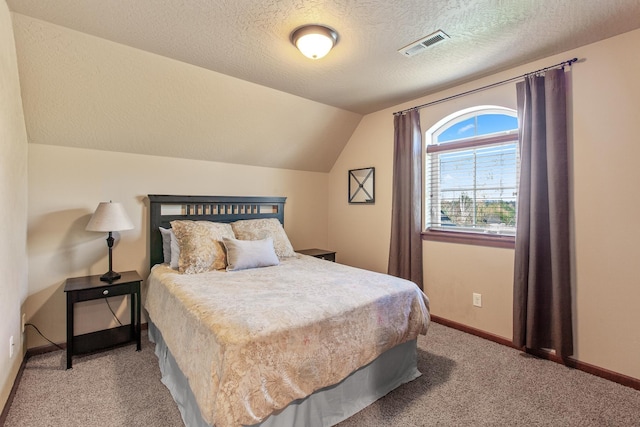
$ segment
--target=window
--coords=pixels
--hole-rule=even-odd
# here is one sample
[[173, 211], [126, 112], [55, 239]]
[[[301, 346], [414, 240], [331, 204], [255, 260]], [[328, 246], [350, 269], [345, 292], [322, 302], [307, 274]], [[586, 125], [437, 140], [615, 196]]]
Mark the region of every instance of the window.
[[509, 247], [513, 244], [516, 227], [516, 207], [518, 183], [518, 125], [515, 111], [500, 107], [486, 106], [462, 111], [444, 119], [427, 132], [426, 162], [425, 239], [494, 245], [490, 242], [503, 242], [499, 246]]

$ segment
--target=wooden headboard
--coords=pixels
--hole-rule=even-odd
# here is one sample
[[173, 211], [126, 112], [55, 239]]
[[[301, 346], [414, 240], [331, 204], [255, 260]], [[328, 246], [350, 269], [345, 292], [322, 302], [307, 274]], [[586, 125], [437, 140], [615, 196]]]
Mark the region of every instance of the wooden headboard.
[[150, 241], [150, 267], [163, 262], [162, 237], [158, 227], [171, 228], [170, 221], [178, 220], [210, 221], [227, 223], [239, 220], [267, 218], [277, 218], [284, 226], [284, 205], [287, 197], [253, 197], [231, 196], [193, 196], [171, 195], [148, 195], [150, 203], [149, 231]]

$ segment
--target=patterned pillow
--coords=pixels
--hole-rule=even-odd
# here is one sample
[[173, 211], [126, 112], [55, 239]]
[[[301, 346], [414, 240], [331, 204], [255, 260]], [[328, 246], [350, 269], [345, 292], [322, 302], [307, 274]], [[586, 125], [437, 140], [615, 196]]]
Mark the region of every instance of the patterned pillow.
[[295, 252], [291, 244], [281, 223], [275, 218], [270, 218], [266, 219], [242, 220], [231, 223], [231, 225], [237, 239], [242, 240], [262, 240], [270, 237], [273, 239], [275, 251], [280, 259], [295, 256]]
[[200, 273], [212, 270], [220, 270], [226, 268], [226, 258], [224, 246], [222, 242], [222, 238], [235, 238], [233, 231], [229, 224], [211, 222], [207, 221], [197, 221], [181, 220], [179, 221], [172, 221], [171, 225], [179, 245], [180, 250], [178, 263], [179, 271], [188, 274], [193, 274]]

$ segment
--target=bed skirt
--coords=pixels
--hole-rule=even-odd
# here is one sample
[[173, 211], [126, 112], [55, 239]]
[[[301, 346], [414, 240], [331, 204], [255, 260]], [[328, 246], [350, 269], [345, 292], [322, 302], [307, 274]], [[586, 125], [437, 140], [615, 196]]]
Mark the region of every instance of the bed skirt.
[[[271, 415], [262, 422], [250, 427], [288, 427], [292, 426], [325, 427], [334, 425], [348, 418], [366, 407], [399, 386], [413, 380], [421, 375], [417, 368], [417, 340], [412, 340], [388, 350], [368, 365], [357, 370], [339, 383], [319, 390], [303, 399], [296, 400], [280, 411]], [[156, 344], [155, 353], [158, 358], [163, 382], [176, 402], [186, 427], [211, 427], [203, 419], [187, 379], [181, 371], [166, 345], [159, 330], [149, 321], [148, 335], [150, 340]]]

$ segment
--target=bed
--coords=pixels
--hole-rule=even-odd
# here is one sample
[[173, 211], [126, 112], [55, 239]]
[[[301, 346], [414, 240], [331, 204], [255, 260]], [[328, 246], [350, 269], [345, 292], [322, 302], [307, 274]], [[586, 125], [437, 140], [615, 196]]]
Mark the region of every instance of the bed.
[[[429, 321], [428, 299], [413, 283], [383, 274], [362, 270], [294, 253], [283, 229], [285, 197], [242, 197], [149, 195], [149, 250], [151, 271], [147, 284], [145, 304], [149, 326], [149, 337], [155, 344], [163, 381], [176, 401], [186, 426], [254, 426], [267, 427], [290, 426], [332, 426], [349, 417], [402, 384], [417, 378], [417, 335], [426, 333]], [[185, 237], [185, 226], [205, 226], [222, 234], [215, 238], [224, 242], [226, 270], [214, 268], [189, 272], [188, 267], [198, 264], [182, 262], [190, 249], [199, 250], [197, 234], [189, 230]], [[168, 245], [162, 243], [173, 223], [173, 242], [179, 241], [182, 249], [179, 270], [164, 261]], [[268, 253], [266, 264], [251, 268], [257, 253]], [[229, 228], [234, 237], [221, 237]]]

